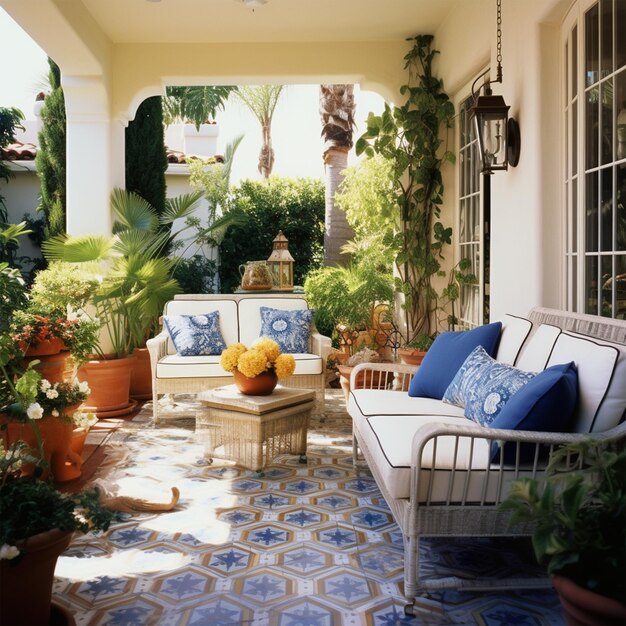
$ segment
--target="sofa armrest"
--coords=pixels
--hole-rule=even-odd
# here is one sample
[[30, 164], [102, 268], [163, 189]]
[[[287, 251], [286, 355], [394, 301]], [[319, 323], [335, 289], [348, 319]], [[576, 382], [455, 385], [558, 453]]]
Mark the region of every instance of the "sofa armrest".
[[156, 367], [159, 360], [167, 355], [167, 346], [169, 335], [167, 331], [163, 331], [154, 337], [147, 340], [146, 345], [150, 355], [150, 359], [152, 375], [153, 379], [156, 372]]
[[[560, 447], [569, 443], [593, 441], [605, 445], [624, 440], [626, 436], [626, 422], [604, 433], [591, 434], [529, 431], [490, 428], [475, 424], [461, 423], [457, 424], [432, 422], [423, 426], [413, 436], [411, 458], [411, 500], [415, 507], [431, 504], [430, 496], [424, 501], [418, 502], [414, 495], [426, 491], [431, 494], [432, 468], [438, 467], [439, 449], [444, 456], [447, 450], [446, 466], [448, 473], [447, 483], [449, 487], [446, 505], [450, 504], [452, 487], [455, 481], [464, 481], [467, 490], [473, 479], [480, 481], [484, 488], [480, 506], [487, 503], [487, 485], [493, 482], [497, 485], [495, 499], [496, 505], [506, 497], [511, 480], [523, 477], [536, 478], [543, 474], [553, 453]], [[502, 454], [496, 461], [484, 462], [485, 442], [498, 442], [501, 447], [506, 443], [514, 444], [514, 461], [505, 462]], [[545, 454], [545, 447], [548, 447], [548, 459]], [[481, 456], [481, 443], [483, 461], [478, 460]], [[466, 504], [464, 498], [461, 503]]]
[[311, 341], [311, 349], [313, 353], [321, 357], [323, 361], [323, 365], [325, 370], [328, 356], [332, 350], [332, 343], [331, 338], [321, 334], [316, 330], [312, 330], [310, 337]]
[[350, 379], [350, 389], [387, 389], [407, 392], [411, 379], [419, 366], [388, 362], [376, 363], [361, 363], [357, 365], [352, 369]]

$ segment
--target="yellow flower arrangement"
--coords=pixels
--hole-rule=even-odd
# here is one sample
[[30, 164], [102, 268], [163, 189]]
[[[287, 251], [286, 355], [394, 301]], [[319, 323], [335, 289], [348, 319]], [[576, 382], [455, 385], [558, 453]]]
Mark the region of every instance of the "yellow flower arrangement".
[[250, 379], [265, 371], [274, 371], [279, 379], [287, 378], [292, 375], [295, 369], [295, 360], [292, 354], [281, 354], [279, 345], [274, 341], [268, 338], [263, 337], [258, 340], [248, 349], [244, 344], [238, 343], [233, 344], [223, 351], [220, 357], [220, 365], [226, 371], [231, 372], [236, 369]]

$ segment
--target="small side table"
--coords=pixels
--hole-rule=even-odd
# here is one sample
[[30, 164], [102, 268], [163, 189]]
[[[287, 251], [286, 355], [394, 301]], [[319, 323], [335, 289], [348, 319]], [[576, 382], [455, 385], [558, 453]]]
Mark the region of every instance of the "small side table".
[[300, 462], [306, 462], [307, 437], [310, 414], [314, 405], [315, 391], [277, 386], [273, 393], [267, 396], [249, 396], [240, 393], [234, 385], [212, 389], [202, 401], [204, 407], [196, 413], [197, 429], [210, 429], [208, 456], [228, 458], [249, 469], [255, 470], [259, 476], [263, 475], [262, 470], [279, 454], [289, 453], [301, 455]]

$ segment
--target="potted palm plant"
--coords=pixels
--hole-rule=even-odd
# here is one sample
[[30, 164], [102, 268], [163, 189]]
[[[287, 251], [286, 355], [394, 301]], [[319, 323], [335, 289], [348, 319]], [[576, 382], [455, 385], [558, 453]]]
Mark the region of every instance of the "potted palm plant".
[[91, 273], [99, 282], [90, 299], [92, 313], [103, 325], [104, 332], [94, 350], [94, 357], [79, 369], [79, 379], [88, 380], [92, 393], [88, 409], [100, 417], [126, 414], [131, 411], [135, 403], [130, 401], [130, 384], [136, 349], [145, 348], [145, 341], [155, 332], [164, 304], [179, 291], [178, 283], [172, 276], [174, 261], [165, 255], [173, 235], [169, 227], [177, 219], [186, 217], [194, 211], [200, 194], [191, 194], [169, 201], [166, 215], [160, 219], [149, 203], [136, 194], [119, 189], [112, 191], [111, 202], [114, 219], [114, 234], [110, 237], [90, 235], [72, 237], [60, 235], [45, 242], [42, 248], [47, 259], [51, 261], [64, 261]]
[[511, 493], [501, 506], [512, 513], [511, 523], [530, 522], [536, 525], [532, 538], [535, 555], [539, 562], [545, 564], [560, 598], [569, 626], [584, 624], [606, 626], [626, 623], [626, 450], [615, 451], [592, 442], [566, 445], [553, 457], [545, 480], [526, 479], [513, 482]]

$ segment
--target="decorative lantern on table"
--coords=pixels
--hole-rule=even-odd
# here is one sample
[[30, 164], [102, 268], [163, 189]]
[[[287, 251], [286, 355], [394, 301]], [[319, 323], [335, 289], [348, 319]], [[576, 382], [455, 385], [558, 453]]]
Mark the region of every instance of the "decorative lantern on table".
[[288, 250], [288, 241], [281, 230], [273, 241], [273, 250], [267, 262], [269, 268], [272, 275], [274, 289], [282, 291], [292, 291], [294, 286], [293, 283], [293, 268], [294, 260]]

